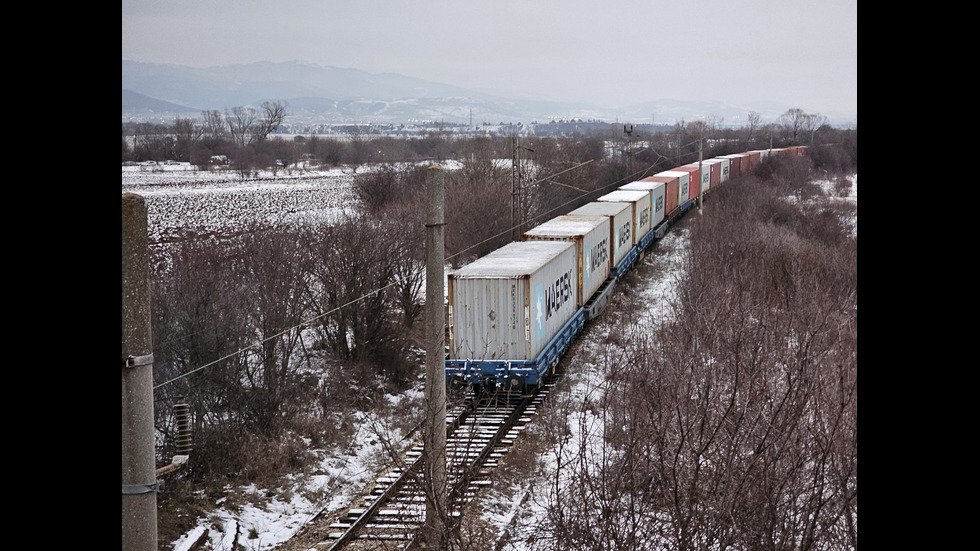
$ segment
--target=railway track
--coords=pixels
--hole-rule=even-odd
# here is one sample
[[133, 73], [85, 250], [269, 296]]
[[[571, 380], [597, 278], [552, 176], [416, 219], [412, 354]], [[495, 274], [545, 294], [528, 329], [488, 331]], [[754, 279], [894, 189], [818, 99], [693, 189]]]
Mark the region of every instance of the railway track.
[[[449, 496], [448, 523], [458, 522], [462, 511], [477, 495], [481, 489], [491, 484], [493, 470], [537, 412], [537, 408], [547, 397], [557, 382], [557, 375], [547, 380], [540, 390], [530, 395], [501, 395], [493, 398], [468, 396], [463, 406], [451, 410], [447, 416], [447, 488]], [[419, 533], [425, 517], [426, 505], [422, 472], [423, 447], [421, 442], [406, 452], [394, 466], [377, 478], [370, 493], [357, 499], [343, 516], [330, 524], [326, 537], [309, 548], [314, 549], [357, 551], [368, 549], [409, 549], [418, 548], [415, 538]]]

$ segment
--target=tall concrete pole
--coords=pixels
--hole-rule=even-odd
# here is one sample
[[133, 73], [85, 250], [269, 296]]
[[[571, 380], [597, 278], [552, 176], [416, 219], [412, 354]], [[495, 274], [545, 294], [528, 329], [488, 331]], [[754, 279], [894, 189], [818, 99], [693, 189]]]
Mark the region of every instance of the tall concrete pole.
[[157, 514], [154, 443], [153, 383], [153, 366], [149, 285], [149, 262], [147, 228], [147, 208], [142, 196], [125, 192], [122, 197], [122, 476], [122, 549], [129, 551], [157, 551]]
[[427, 489], [426, 516], [422, 537], [425, 548], [442, 550], [449, 548], [445, 521], [448, 516], [446, 470], [446, 438], [445, 322], [444, 255], [444, 201], [445, 189], [443, 168], [434, 164], [426, 172], [428, 207], [426, 221], [426, 290], [425, 317], [426, 370], [425, 389], [426, 417], [424, 436], [425, 481]]
[[[698, 173], [701, 180], [699, 184], [698, 205], [699, 215], [703, 214], [703, 196], [704, 186], [703, 161], [703, 134], [699, 141], [699, 148]], [[710, 174], [709, 176], [709, 184], [710, 182]]]

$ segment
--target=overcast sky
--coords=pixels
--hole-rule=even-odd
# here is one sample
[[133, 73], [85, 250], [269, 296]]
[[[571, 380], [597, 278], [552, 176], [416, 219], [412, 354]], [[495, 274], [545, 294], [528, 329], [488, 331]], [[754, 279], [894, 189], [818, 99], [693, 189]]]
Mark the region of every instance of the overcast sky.
[[857, 0], [276, 0], [122, 0], [122, 59], [203, 67], [266, 61], [303, 61], [320, 65], [358, 69], [373, 73], [394, 73], [490, 92], [558, 100], [586, 101], [609, 108], [660, 99], [713, 100], [734, 104], [772, 100], [813, 113], [857, 114]]

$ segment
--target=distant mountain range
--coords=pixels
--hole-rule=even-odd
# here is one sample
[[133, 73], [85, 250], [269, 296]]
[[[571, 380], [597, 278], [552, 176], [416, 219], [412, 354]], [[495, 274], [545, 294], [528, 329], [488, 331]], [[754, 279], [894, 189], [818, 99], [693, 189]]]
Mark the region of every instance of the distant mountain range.
[[168, 121], [176, 117], [199, 119], [203, 110], [227, 111], [240, 106], [260, 107], [265, 100], [285, 103], [288, 123], [293, 126], [316, 124], [384, 123], [401, 124], [423, 120], [458, 124], [514, 122], [545, 122], [553, 118], [668, 124], [710, 116], [729, 124], [744, 119], [751, 110], [759, 113], [763, 120], [774, 120], [791, 107], [772, 104], [731, 106], [716, 102], [654, 101], [620, 109], [576, 103], [537, 101], [499, 97], [467, 89], [392, 73], [372, 74], [359, 70], [316, 65], [300, 62], [258, 62], [249, 64], [201, 68], [122, 60], [122, 122]]

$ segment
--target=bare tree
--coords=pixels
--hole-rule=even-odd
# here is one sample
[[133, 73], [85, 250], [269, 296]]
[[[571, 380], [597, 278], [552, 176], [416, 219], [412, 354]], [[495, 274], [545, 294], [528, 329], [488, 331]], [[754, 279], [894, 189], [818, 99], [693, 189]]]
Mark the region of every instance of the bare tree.
[[177, 118], [172, 127], [172, 131], [175, 141], [175, 159], [182, 161], [190, 161], [194, 146], [201, 138], [203, 130], [202, 127], [197, 126], [189, 119]]
[[257, 344], [248, 350], [246, 368], [242, 378], [250, 397], [245, 410], [249, 415], [250, 426], [256, 431], [269, 436], [275, 436], [284, 424], [304, 410], [304, 402], [309, 403], [313, 395], [303, 390], [313, 385], [304, 385], [299, 369], [302, 360], [297, 355], [307, 306], [301, 292], [307, 262], [294, 230], [286, 228], [265, 229], [256, 225], [246, 230], [237, 241], [236, 253], [243, 278], [239, 291], [248, 297], [247, 325], [253, 330], [253, 341]]
[[798, 108], [792, 108], [779, 117], [784, 127], [790, 136], [791, 143], [795, 145], [799, 144], [799, 135], [802, 133], [809, 133], [811, 144], [814, 131], [818, 128], [825, 122], [826, 118], [816, 114], [809, 114]]
[[389, 236], [389, 227], [361, 215], [351, 215], [333, 224], [306, 228], [303, 240], [313, 262], [305, 290], [322, 344], [339, 360], [363, 367], [361, 383], [368, 383], [379, 373], [400, 384], [405, 382], [409, 369], [404, 356], [404, 334], [390, 317], [393, 307], [391, 299], [395, 270], [393, 262], [398, 256], [393, 249], [395, 243]]
[[457, 266], [469, 260], [494, 250], [510, 240], [512, 176], [510, 170], [500, 167], [490, 167], [480, 161], [472, 161], [462, 172], [451, 171], [446, 174], [446, 221], [447, 227], [445, 244], [448, 260]]
[[746, 127], [747, 133], [746, 139], [750, 144], [754, 137], [756, 129], [759, 128], [761, 117], [759, 113], [755, 111], [749, 111], [747, 118], [747, 125]]
[[245, 400], [240, 382], [245, 363], [244, 357], [235, 353], [250, 344], [239, 289], [240, 274], [229, 260], [226, 249], [209, 240], [186, 240], [178, 243], [169, 258], [170, 269], [158, 271], [154, 277], [154, 384], [170, 382], [162, 387], [168, 401], [182, 395], [191, 408], [195, 438], [195, 461], [191, 469], [194, 476], [205, 476], [213, 472], [235, 472], [242, 468], [242, 454], [234, 441], [244, 433], [242, 410]]
[[286, 109], [284, 104], [277, 102], [267, 102], [262, 103], [262, 117], [256, 122], [251, 130], [251, 141], [256, 142], [260, 142], [265, 140], [280, 127], [286, 115]]
[[244, 149], [251, 139], [255, 124], [257, 114], [255, 108], [244, 106], [240, 106], [232, 109], [230, 113], [226, 112], [225, 119], [233, 143], [240, 149]]
[[202, 126], [202, 139], [205, 145], [211, 150], [215, 150], [227, 134], [224, 129], [224, 121], [220, 112], [216, 110], [206, 110], [202, 112], [203, 123]]

